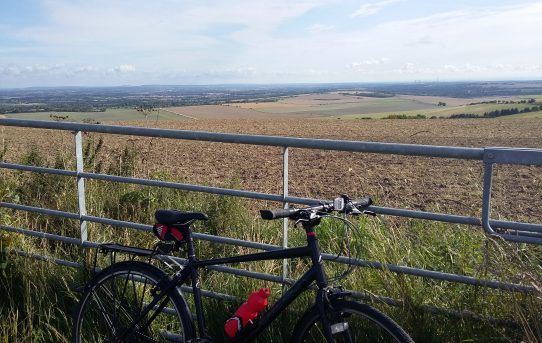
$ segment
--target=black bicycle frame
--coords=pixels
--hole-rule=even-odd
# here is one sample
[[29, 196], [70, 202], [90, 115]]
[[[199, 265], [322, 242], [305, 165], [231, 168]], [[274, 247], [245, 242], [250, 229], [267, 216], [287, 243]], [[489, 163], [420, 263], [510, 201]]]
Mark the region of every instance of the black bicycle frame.
[[[331, 341], [331, 332], [325, 315], [325, 290], [327, 286], [327, 280], [321, 262], [321, 254], [313, 228], [318, 224], [308, 222], [303, 225], [307, 234], [307, 246], [281, 249], [244, 255], [202, 260], [196, 260], [191, 232], [187, 234], [188, 263], [182, 270], [174, 274], [173, 278], [161, 287], [161, 293], [157, 295], [153, 301], [147, 305], [140, 315], [124, 332], [121, 338], [126, 337], [147, 314], [153, 308], [175, 287], [184, 283], [191, 278], [198, 325], [198, 333], [200, 337], [206, 337], [205, 322], [201, 300], [201, 292], [199, 286], [199, 278], [197, 270], [199, 268], [215, 265], [256, 261], [285, 259], [301, 257], [311, 257], [312, 267], [300, 277], [261, 317], [249, 331], [242, 331], [235, 340], [248, 341], [256, 337], [294, 300], [315, 281], [318, 289], [316, 300], [317, 307], [321, 313], [322, 322], [328, 341]], [[140, 328], [144, 328], [151, 323], [154, 318], [152, 317]], [[165, 307], [165, 301], [158, 306], [157, 313]]]

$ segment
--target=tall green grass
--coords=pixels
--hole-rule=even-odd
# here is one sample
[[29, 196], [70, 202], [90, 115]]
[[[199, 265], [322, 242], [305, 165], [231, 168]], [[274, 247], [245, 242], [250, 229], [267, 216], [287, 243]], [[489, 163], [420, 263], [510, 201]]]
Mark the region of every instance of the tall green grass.
[[[370, 295], [370, 301], [397, 321], [419, 342], [455, 342], [536, 341], [542, 339], [542, 300], [540, 292], [529, 295], [398, 274], [385, 270], [359, 268], [342, 284], [347, 288]], [[505, 242], [487, 237], [478, 228], [416, 220], [378, 217], [357, 219], [362, 228], [362, 236], [354, 242], [366, 260], [409, 266], [488, 279], [532, 285], [540, 289], [542, 282], [542, 251], [540, 247]], [[0, 231], [0, 286], [0, 342], [68, 342], [72, 314], [78, 295], [74, 290], [88, 280], [87, 272], [7, 253], [13, 249], [81, 262], [91, 267], [93, 253], [84, 258], [79, 247]], [[210, 221], [196, 226], [194, 231], [273, 244], [281, 243], [281, 222], [266, 222], [257, 218], [257, 208], [280, 206], [273, 203], [248, 201], [237, 198], [92, 180], [86, 182], [87, 198], [87, 211], [92, 215], [143, 223], [152, 223], [154, 210], [161, 208], [172, 208], [189, 211], [203, 211], [209, 214]], [[53, 175], [3, 171], [0, 187], [0, 200], [73, 212], [77, 212], [76, 186], [74, 179]], [[115, 156], [102, 156], [102, 143], [91, 139], [85, 149], [85, 165], [92, 171], [131, 176], [145, 174], [152, 179], [175, 180], [167, 173], [148, 174], [139, 161], [143, 158], [130, 147], [119, 150]], [[79, 237], [79, 225], [76, 221], [0, 208], [0, 219], [2, 224], [75, 237]], [[203, 288], [244, 298], [253, 290], [263, 287], [271, 287], [274, 301], [281, 295], [282, 287], [278, 284], [214, 272], [202, 272]], [[152, 234], [123, 228], [89, 223], [89, 241], [116, 242], [150, 248], [155, 242]], [[312, 300], [312, 292], [307, 292], [270, 328], [261, 342], [279, 342], [287, 340], [295, 322]], [[344, 254], [343, 226], [335, 222], [324, 221], [318, 230], [323, 251]], [[206, 299], [205, 304], [211, 332], [220, 337], [223, 323], [239, 304]], [[48, 161], [36, 150], [32, 149], [20, 159], [22, 163], [66, 169], [73, 168], [73, 161], [61, 154]], [[247, 253], [253, 249], [197, 241], [200, 258]], [[279, 275], [282, 270], [281, 260], [238, 264], [233, 267]], [[300, 260], [290, 263], [289, 277], [296, 278], [306, 270], [309, 262]], [[303, 245], [305, 235], [300, 229], [290, 228], [290, 246]], [[399, 300], [399, 306], [389, 306], [379, 300], [378, 295]], [[331, 262], [324, 262], [331, 274], [340, 273], [342, 269]], [[446, 308], [453, 314], [435, 314], [433, 308]], [[104, 267], [108, 260], [101, 255], [97, 264]]]

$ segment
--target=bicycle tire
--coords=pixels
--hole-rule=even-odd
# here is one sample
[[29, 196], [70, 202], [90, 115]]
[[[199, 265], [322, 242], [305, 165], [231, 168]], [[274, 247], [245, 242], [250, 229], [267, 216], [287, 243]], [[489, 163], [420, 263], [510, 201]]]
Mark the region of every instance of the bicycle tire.
[[[135, 261], [127, 261], [113, 264], [97, 274], [86, 287], [75, 314], [72, 330], [72, 341], [76, 343], [120, 341], [116, 336], [123, 332], [140, 313], [144, 305], [149, 303], [153, 296], [152, 292], [158, 282], [168, 277], [166, 273], [151, 265]], [[184, 342], [194, 337], [194, 325], [189, 308], [179, 289], [176, 287], [171, 291], [158, 304], [166, 301], [164, 310], [158, 313], [153, 309], [144, 317], [143, 322], [157, 315], [146, 328], [142, 329], [140, 323], [132, 333], [122, 341], [131, 342]]]
[[[410, 343], [414, 342], [410, 336], [396, 323], [386, 315], [371, 306], [353, 301], [345, 300], [332, 300], [331, 304], [332, 310], [329, 311], [329, 319], [339, 332], [334, 333], [333, 337], [335, 342], [393, 342]], [[323, 333], [320, 313], [315, 305], [308, 310], [298, 322], [294, 330], [291, 342], [325, 342], [326, 340]]]

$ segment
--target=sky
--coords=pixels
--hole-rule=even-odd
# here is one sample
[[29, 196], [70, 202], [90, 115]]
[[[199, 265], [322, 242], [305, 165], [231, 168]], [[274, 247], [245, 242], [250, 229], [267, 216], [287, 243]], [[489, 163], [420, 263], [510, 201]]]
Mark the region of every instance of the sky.
[[297, 83], [362, 82], [464, 81], [473, 80], [542, 80], [542, 1], [514, 0], [302, 0], [68, 0], [0, 0], [0, 89], [37, 86], [96, 86], [166, 84]]

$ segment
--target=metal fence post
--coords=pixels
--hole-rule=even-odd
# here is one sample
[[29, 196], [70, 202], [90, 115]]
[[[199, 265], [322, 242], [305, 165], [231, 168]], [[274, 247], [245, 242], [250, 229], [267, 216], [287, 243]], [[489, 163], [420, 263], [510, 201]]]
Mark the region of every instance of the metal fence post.
[[82, 131], [76, 131], [75, 138], [76, 165], [77, 177], [78, 200], [79, 208], [80, 230], [80, 235], [81, 243], [86, 242], [88, 237], [87, 228], [87, 221], [82, 219], [87, 214], [86, 209], [85, 190], [84, 179], [81, 175], [84, 171], [83, 147], [82, 146]]
[[[283, 208], [285, 209], [289, 207], [289, 205], [286, 201], [286, 197], [288, 197], [288, 147], [284, 147], [283, 152]], [[288, 218], [283, 218], [283, 239], [282, 246], [287, 249], [288, 243]], [[284, 258], [283, 263], [283, 272], [282, 276], [284, 281], [288, 276], [288, 260]]]

